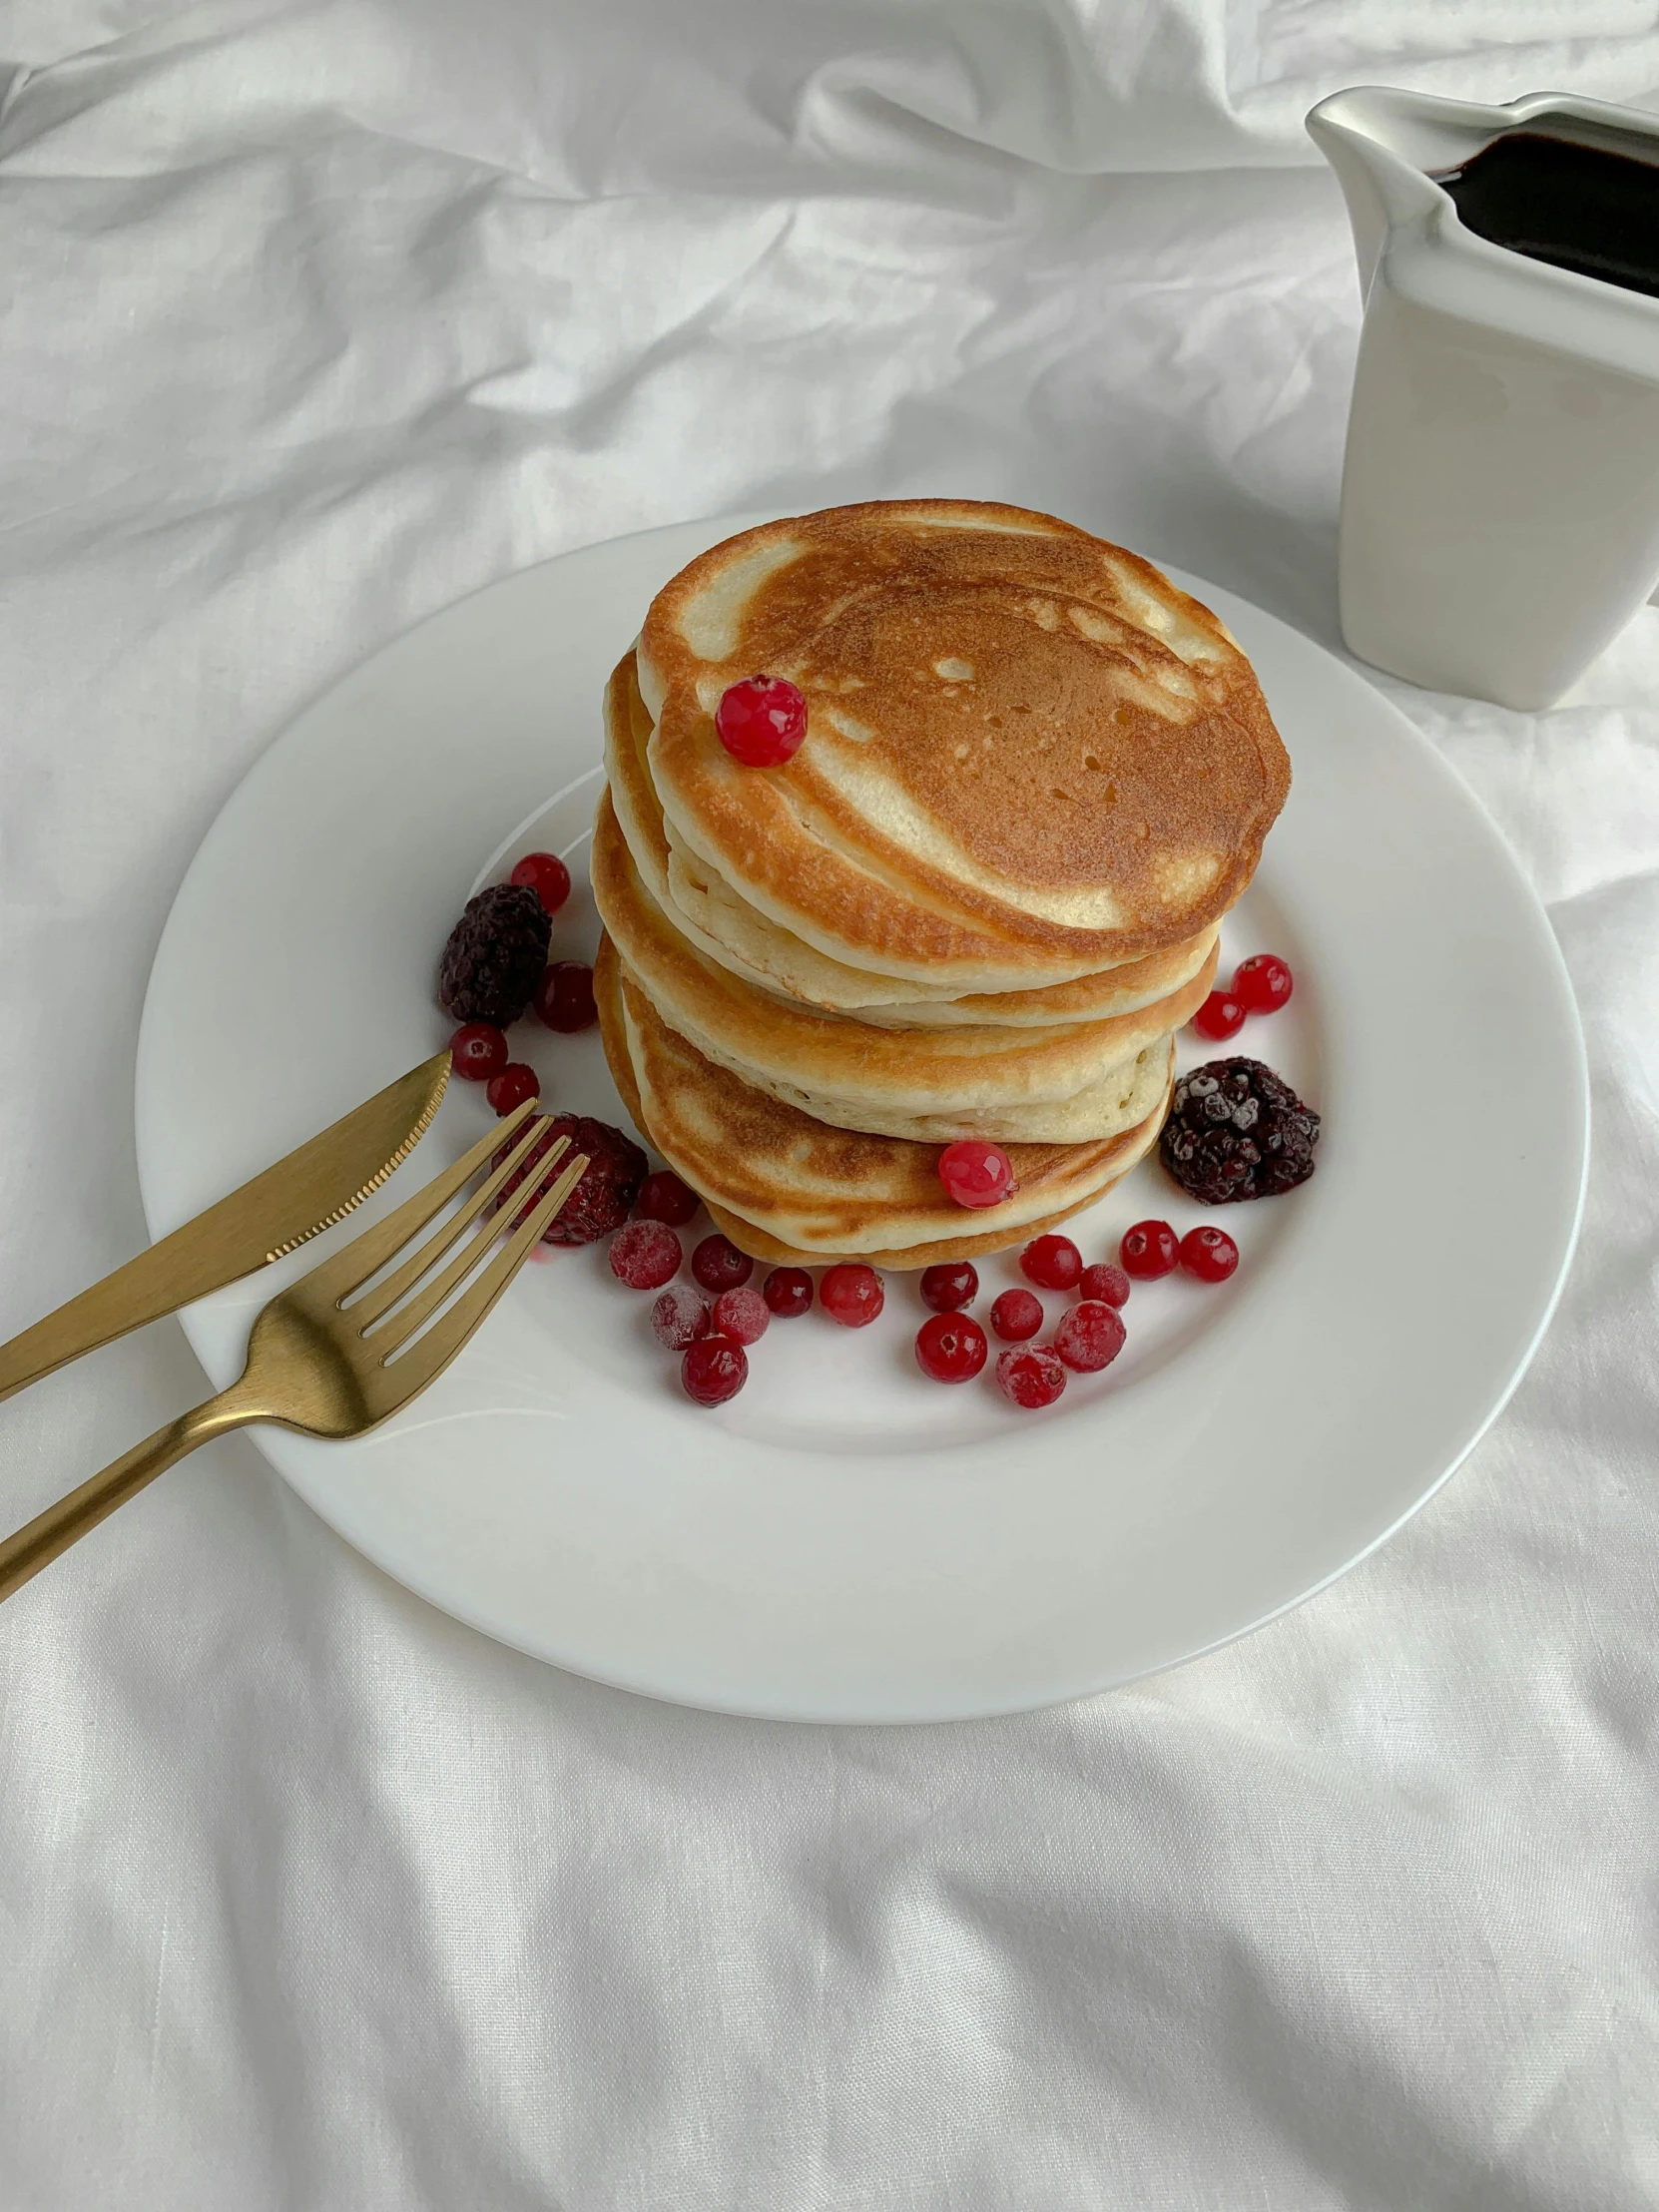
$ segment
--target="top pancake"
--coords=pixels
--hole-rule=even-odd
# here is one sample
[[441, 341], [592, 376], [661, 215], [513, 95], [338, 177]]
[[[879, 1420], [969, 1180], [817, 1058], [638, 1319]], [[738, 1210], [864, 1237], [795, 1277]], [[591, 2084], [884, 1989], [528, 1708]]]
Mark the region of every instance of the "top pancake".
[[[972, 502], [916, 501], [833, 509], [744, 533], [689, 564], [652, 602], [638, 648], [641, 695], [655, 721], [647, 761], [669, 842], [758, 913], [837, 962], [959, 993], [1013, 991], [1062, 982], [1173, 946], [1212, 927], [1243, 891], [1289, 788], [1289, 764], [1248, 663], [1219, 620], [1142, 560], [1047, 515]], [[784, 768], [744, 769], [721, 746], [711, 718], [725, 689], [756, 671], [789, 678], [809, 700], [808, 740]]]
[[1206, 965], [1217, 937], [1215, 926], [1159, 951], [1062, 982], [1020, 991], [951, 995], [954, 985], [887, 977], [831, 958], [747, 905], [714, 871], [671, 843], [649, 771], [648, 751], [653, 725], [640, 693], [635, 652], [631, 649], [613, 673], [605, 693], [605, 752], [610, 804], [644, 884], [658, 905], [701, 952], [747, 982], [779, 998], [879, 1026], [948, 1027], [995, 1025], [1040, 1029], [1053, 1024], [1106, 1019], [1137, 1011], [1187, 984]]

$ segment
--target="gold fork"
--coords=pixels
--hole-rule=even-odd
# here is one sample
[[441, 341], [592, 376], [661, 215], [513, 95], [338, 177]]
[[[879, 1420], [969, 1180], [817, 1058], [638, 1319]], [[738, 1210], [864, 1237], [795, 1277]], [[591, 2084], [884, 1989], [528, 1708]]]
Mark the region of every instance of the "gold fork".
[[[402, 1407], [447, 1368], [504, 1291], [589, 1164], [583, 1155], [550, 1180], [570, 1141], [561, 1136], [530, 1169], [508, 1208], [485, 1212], [552, 1124], [544, 1115], [524, 1126], [535, 1102], [527, 1100], [462, 1158], [400, 1207], [271, 1301], [253, 1323], [244, 1375], [230, 1387], [159, 1430], [0, 1544], [0, 1600], [179, 1459], [223, 1431], [265, 1421], [328, 1439], [359, 1436]], [[375, 1280], [517, 1130], [511, 1152], [430, 1239], [381, 1280]], [[469, 1282], [490, 1247], [510, 1228], [503, 1249]]]

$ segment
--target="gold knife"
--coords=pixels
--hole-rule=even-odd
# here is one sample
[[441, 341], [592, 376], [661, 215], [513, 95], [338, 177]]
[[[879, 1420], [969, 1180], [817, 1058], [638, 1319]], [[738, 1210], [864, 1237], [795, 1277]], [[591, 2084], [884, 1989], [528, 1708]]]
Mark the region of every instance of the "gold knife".
[[393, 1173], [427, 1129], [443, 1096], [451, 1064], [447, 1048], [415, 1068], [273, 1166], [0, 1348], [0, 1399], [86, 1353], [218, 1290], [290, 1252], [344, 1217]]

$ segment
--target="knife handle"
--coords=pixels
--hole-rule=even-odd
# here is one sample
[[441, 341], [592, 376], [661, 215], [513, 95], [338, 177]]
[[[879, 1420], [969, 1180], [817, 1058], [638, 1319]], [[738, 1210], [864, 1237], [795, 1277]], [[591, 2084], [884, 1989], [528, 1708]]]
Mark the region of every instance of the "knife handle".
[[0, 1602], [174, 1463], [217, 1435], [261, 1417], [239, 1383], [172, 1421], [55, 1503], [0, 1544]]

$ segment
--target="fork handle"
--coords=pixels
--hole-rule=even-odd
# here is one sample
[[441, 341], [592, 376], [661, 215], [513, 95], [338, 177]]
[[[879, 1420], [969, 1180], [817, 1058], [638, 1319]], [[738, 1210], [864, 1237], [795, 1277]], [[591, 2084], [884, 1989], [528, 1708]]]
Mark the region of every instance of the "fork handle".
[[235, 1386], [173, 1420], [56, 1502], [0, 1544], [0, 1600], [4, 1600], [42, 1568], [178, 1460], [217, 1435], [260, 1417]]

